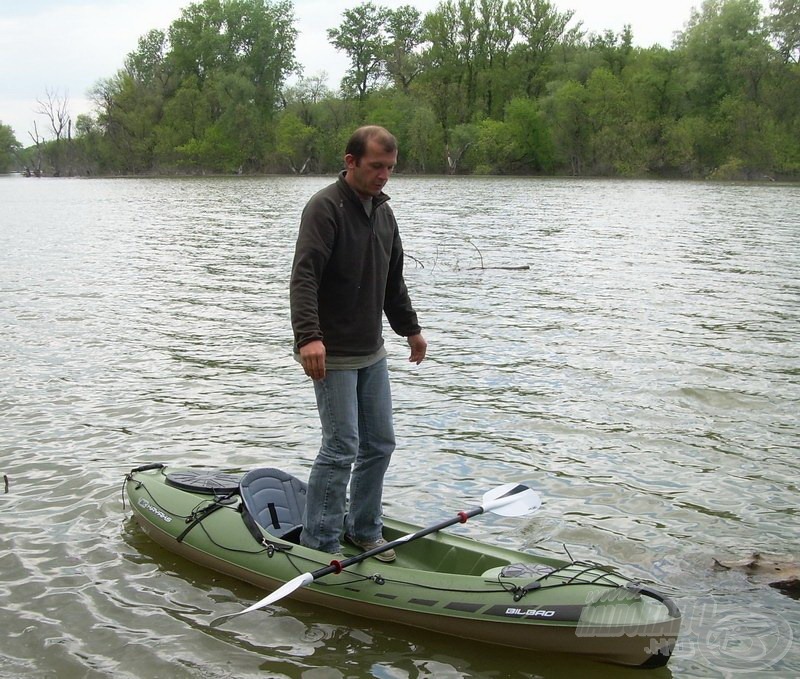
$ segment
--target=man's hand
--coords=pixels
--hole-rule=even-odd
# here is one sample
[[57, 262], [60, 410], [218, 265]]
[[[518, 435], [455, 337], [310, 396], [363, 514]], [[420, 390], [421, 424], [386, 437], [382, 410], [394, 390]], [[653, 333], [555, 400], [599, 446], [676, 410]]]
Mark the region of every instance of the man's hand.
[[314, 340], [300, 347], [299, 351], [301, 364], [306, 374], [314, 380], [319, 380], [324, 378], [326, 373], [325, 366], [326, 350], [322, 340]]
[[408, 336], [407, 341], [411, 349], [409, 360], [409, 362], [413, 362], [418, 365], [425, 359], [427, 348], [427, 342], [420, 333], [416, 335]]

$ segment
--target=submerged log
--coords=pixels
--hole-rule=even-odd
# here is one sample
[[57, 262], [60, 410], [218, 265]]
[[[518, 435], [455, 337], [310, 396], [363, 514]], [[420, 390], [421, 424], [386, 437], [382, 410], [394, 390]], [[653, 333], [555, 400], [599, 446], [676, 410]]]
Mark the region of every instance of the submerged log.
[[763, 555], [757, 552], [744, 559], [729, 561], [722, 561], [714, 558], [715, 567], [719, 570], [734, 570], [745, 573], [755, 582], [768, 585], [795, 599], [800, 599], [800, 563], [790, 556], [772, 555]]

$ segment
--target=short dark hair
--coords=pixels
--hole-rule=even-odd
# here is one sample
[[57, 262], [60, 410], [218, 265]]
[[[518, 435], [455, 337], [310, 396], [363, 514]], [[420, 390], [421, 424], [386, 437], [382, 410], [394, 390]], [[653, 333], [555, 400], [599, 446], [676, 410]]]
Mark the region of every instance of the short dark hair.
[[368, 144], [370, 140], [375, 140], [382, 145], [383, 149], [387, 152], [392, 152], [397, 151], [398, 147], [396, 138], [387, 130], [381, 126], [371, 125], [367, 125], [359, 128], [353, 133], [348, 142], [345, 151], [345, 155], [352, 155], [358, 162], [366, 153]]

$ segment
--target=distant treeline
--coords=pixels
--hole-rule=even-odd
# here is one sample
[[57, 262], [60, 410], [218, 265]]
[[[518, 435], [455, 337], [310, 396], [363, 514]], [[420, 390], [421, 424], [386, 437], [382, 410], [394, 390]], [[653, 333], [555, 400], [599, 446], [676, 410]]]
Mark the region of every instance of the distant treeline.
[[51, 91], [38, 104], [51, 125], [46, 140], [33, 130], [34, 144], [23, 150], [7, 126], [0, 125], [0, 169], [14, 165], [49, 174], [332, 173], [341, 167], [345, 140], [355, 127], [366, 122], [384, 125], [397, 135], [401, 149], [399, 171], [411, 173], [714, 177], [727, 179], [800, 178], [800, 0], [773, 0], [766, 16], [759, 0], [706, 0], [688, 19], [670, 47], [634, 48], [632, 31], [586, 33], [570, 11], [560, 11], [547, 0], [446, 0], [425, 15], [410, 5], [392, 9], [368, 1], [343, 12], [341, 24], [328, 30], [328, 41], [348, 57], [350, 66], [337, 91], [329, 88], [325, 73], [299, 77], [295, 51], [297, 32], [293, 3], [283, 0], [206, 0], [188, 6], [166, 32], [154, 30], [144, 35], [116, 75], [98, 82], [92, 92], [97, 114], [69, 119], [67, 102]]

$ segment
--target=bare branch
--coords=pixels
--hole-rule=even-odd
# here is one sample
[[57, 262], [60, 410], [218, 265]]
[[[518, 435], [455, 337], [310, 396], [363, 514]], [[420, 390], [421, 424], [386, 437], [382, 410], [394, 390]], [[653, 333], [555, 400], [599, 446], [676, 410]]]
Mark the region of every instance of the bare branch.
[[65, 93], [62, 98], [57, 91], [52, 91], [48, 88], [46, 91], [46, 100], [36, 99], [39, 106], [35, 112], [44, 116], [49, 120], [50, 127], [54, 134], [57, 142], [59, 141], [64, 133], [65, 128], [69, 128], [70, 118], [68, 112], [68, 95]]

